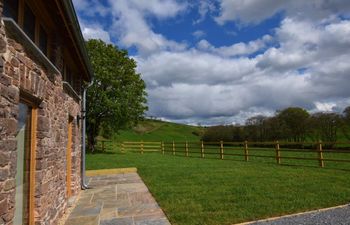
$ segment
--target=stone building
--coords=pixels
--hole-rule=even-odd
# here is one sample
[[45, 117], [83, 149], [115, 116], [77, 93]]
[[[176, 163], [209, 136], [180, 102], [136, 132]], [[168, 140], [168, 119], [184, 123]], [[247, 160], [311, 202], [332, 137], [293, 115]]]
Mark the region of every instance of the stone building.
[[0, 0], [0, 13], [1, 17], [0, 28], [0, 119], [0, 225], [17, 224], [56, 224], [66, 210], [68, 199], [78, 193], [81, 188], [82, 180], [81, 172], [82, 152], [82, 127], [84, 127], [81, 105], [84, 105], [84, 89], [92, 78], [92, 74], [81, 32], [71, 0]]

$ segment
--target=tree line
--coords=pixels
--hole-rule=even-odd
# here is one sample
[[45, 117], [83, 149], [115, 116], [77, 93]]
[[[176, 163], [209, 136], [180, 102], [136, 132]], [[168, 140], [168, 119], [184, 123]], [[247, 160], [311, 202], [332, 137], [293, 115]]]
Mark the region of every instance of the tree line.
[[320, 140], [333, 143], [337, 141], [341, 135], [350, 141], [350, 105], [342, 113], [326, 112], [320, 112], [311, 114], [303, 108], [295, 107], [290, 107], [276, 112], [274, 116], [270, 117], [260, 115], [249, 118], [246, 120], [245, 125], [220, 125], [207, 128], [205, 132], [202, 136], [202, 141], [218, 141], [239, 142], [247, 140], [248, 141], [258, 142], [275, 141], [277, 140], [289, 142], [295, 142], [316, 141]]

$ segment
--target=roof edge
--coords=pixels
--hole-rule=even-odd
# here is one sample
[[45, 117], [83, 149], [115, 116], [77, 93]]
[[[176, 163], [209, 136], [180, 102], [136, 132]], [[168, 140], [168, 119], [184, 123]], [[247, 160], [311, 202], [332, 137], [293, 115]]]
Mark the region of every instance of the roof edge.
[[69, 18], [68, 18], [71, 23], [73, 30], [73, 34], [77, 40], [78, 42], [77, 44], [79, 49], [81, 52], [88, 73], [89, 79], [90, 82], [93, 78], [93, 71], [92, 66], [90, 62], [85, 44], [85, 41], [83, 37], [79, 23], [74, 6], [71, 0], [60, 0], [63, 4]]

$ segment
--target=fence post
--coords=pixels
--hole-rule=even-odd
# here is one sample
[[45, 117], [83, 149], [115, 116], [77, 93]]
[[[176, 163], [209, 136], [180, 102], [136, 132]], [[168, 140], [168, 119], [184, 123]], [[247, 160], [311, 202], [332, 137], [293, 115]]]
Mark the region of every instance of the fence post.
[[175, 146], [175, 142], [173, 140], [172, 145], [173, 155], [177, 154], [174, 152], [176, 151]]
[[205, 157], [204, 154], [204, 143], [205, 142], [201, 141], [201, 157], [204, 158]]
[[220, 144], [220, 157], [222, 161], [224, 158], [224, 149], [223, 142], [221, 139]]
[[164, 154], [164, 150], [165, 152], [164, 146], [164, 142], [162, 140], [161, 145], [161, 149], [163, 156]]
[[276, 160], [277, 164], [281, 164], [281, 159], [280, 156], [281, 158], [280, 152], [280, 148], [279, 141], [276, 141], [275, 149], [276, 151]]
[[105, 144], [103, 143], [105, 143], [102, 139], [102, 152], [106, 151], [105, 150]]
[[318, 143], [318, 149], [317, 147], [318, 152], [319, 166], [323, 168], [324, 167], [323, 152], [322, 144], [321, 139]]
[[245, 161], [248, 161], [249, 159], [248, 145], [248, 141], [245, 141], [244, 143], [244, 147]]
[[188, 141], [186, 141], [185, 146], [186, 155], [188, 158], [189, 155], [189, 153], [188, 150], [189, 152], [188, 147]]
[[143, 150], [144, 145], [143, 147], [143, 141], [141, 141], [140, 144], [140, 153], [143, 154], [144, 148]]
[[125, 151], [124, 142], [122, 142], [121, 145], [121, 150], [123, 154]]

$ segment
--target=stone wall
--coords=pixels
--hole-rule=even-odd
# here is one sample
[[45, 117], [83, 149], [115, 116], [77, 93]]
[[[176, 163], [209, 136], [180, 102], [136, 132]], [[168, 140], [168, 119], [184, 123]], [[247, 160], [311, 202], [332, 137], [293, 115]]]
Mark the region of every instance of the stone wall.
[[[80, 172], [81, 144], [80, 126], [77, 122], [77, 117], [80, 113], [80, 102], [63, 91], [62, 75], [49, 73], [44, 66], [37, 62], [35, 56], [28, 54], [25, 47], [20, 43], [5, 30], [3, 21], [1, 19], [0, 28], [0, 142], [0, 225], [11, 224], [14, 215], [16, 160], [17, 154], [16, 150], [17, 144], [15, 139], [18, 113], [18, 105], [23, 93], [32, 98], [38, 100], [37, 135], [35, 204], [35, 212], [36, 224], [56, 224], [66, 209], [67, 203], [66, 176], [66, 151], [68, 132], [68, 120], [70, 116], [74, 118], [73, 123], [72, 172], [72, 192], [74, 196], [80, 189]], [[0, 16], [4, 1], [0, 0]]]

